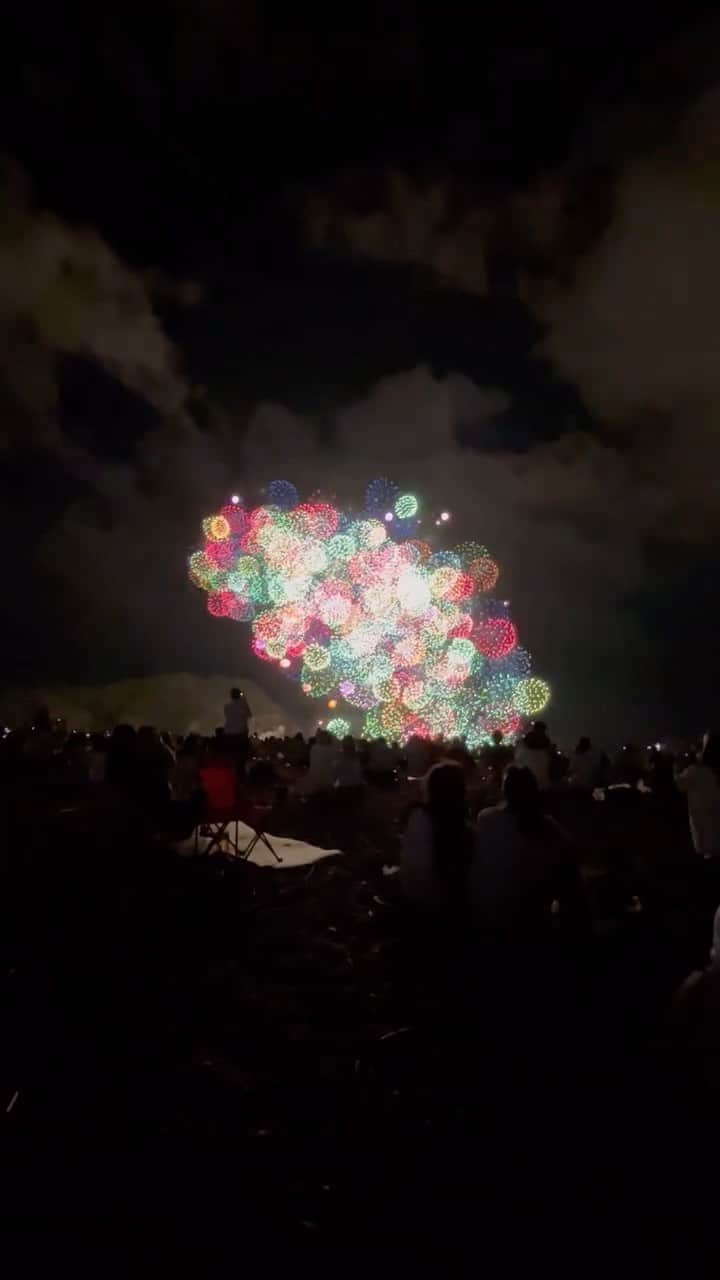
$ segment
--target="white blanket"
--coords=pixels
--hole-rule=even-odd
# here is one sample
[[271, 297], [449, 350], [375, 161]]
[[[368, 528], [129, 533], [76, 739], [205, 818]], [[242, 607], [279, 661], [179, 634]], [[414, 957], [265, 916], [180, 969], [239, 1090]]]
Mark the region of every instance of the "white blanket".
[[[330, 856], [339, 855], [342, 851], [338, 849], [324, 849], [305, 842], [288, 837], [278, 836], [267, 833], [270, 842], [283, 862], [278, 863], [261, 840], [257, 842], [248, 860], [258, 866], [267, 866], [280, 870], [308, 865]], [[253, 829], [238, 821], [238, 845], [242, 851], [253, 837]], [[176, 848], [183, 854], [193, 854], [195, 847], [193, 835]], [[203, 853], [210, 842], [208, 838], [200, 836], [198, 843], [198, 850]], [[233, 823], [230, 830], [233, 837], [235, 832]]]

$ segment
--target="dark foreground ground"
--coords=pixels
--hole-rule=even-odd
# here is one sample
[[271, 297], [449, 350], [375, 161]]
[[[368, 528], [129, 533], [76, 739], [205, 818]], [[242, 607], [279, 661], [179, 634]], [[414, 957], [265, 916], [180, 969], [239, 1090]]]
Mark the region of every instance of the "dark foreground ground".
[[[589, 946], [521, 959], [501, 972], [480, 972], [446, 949], [443, 965], [405, 933], [394, 879], [382, 870], [395, 859], [400, 797], [377, 792], [360, 820], [295, 813], [295, 833], [343, 847], [345, 856], [296, 871], [263, 870], [221, 859], [185, 859], [134, 838], [118, 824], [96, 826], [51, 815], [11, 821], [3, 870], [2, 1083], [6, 1214], [25, 1250], [100, 1242], [116, 1256], [150, 1244], [166, 1266], [198, 1247], [205, 1264], [273, 1270], [297, 1262], [300, 1250], [327, 1248], [344, 1271], [367, 1259], [376, 1271], [440, 1264], [446, 1271], [543, 1267], [583, 1274], [667, 1267], [688, 1275], [702, 1256], [718, 1188], [713, 1087], [675, 1029], [670, 1007], [677, 984], [707, 953], [711, 917], [720, 889], [697, 876], [686, 855], [683, 815], [633, 798], [580, 823], [580, 850], [592, 903], [594, 934]], [[629, 892], [641, 892], [643, 911], [625, 912]]]

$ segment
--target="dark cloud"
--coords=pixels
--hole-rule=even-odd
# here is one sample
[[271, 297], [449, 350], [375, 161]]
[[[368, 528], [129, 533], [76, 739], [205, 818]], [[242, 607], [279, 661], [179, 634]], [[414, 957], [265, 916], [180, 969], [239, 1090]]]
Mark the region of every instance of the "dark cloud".
[[608, 735], [626, 710], [628, 679], [636, 680], [636, 726], [641, 729], [651, 716], [653, 688], [648, 679], [644, 634], [629, 602], [647, 580], [643, 533], [648, 520], [656, 518], [663, 495], [630, 474], [618, 452], [582, 435], [524, 453], [482, 452], [459, 444], [464, 427], [491, 422], [508, 405], [505, 393], [479, 387], [460, 374], [437, 377], [423, 367], [381, 379], [357, 402], [337, 406], [330, 433], [281, 405], [258, 405], [244, 421], [202, 432], [191, 429], [149, 435], [137, 465], [96, 467], [93, 497], [77, 503], [49, 532], [41, 552], [44, 565], [62, 580], [70, 598], [82, 602], [81, 634], [86, 648], [107, 662], [118, 639], [135, 670], [184, 668], [190, 653], [201, 670], [227, 667], [230, 654], [245, 671], [253, 671], [242, 627], [208, 618], [203, 597], [185, 582], [185, 557], [198, 539], [200, 518], [236, 490], [252, 499], [274, 474], [289, 476], [304, 493], [320, 489], [337, 495], [339, 501], [360, 505], [366, 484], [376, 474], [390, 473], [421, 496], [430, 533], [433, 511], [446, 506], [453, 512], [452, 534], [486, 540], [503, 565], [502, 590], [511, 598], [527, 644], [535, 651], [537, 666], [556, 686], [555, 725], [564, 734], [576, 733], [589, 723]]
[[[189, 389], [180, 371], [178, 355], [155, 310], [151, 288], [153, 281], [125, 265], [93, 227], [72, 227], [50, 213], [33, 209], [16, 171], [10, 168], [0, 191], [0, 376], [19, 405], [28, 411], [43, 446], [65, 447], [57, 428], [58, 388], [56, 370], [58, 357], [80, 356], [94, 361], [163, 414], [182, 415]], [[197, 298], [190, 282], [173, 286], [174, 297], [187, 305]], [[166, 296], [172, 286], [160, 279], [161, 290]]]
[[[590, 32], [585, 11], [552, 19], [535, 7], [521, 26], [507, 5], [487, 20], [484, 40], [465, 39], [456, 5], [427, 20], [415, 5], [391, 23], [386, 6], [372, 6], [361, 22], [301, 16], [282, 31], [258, 8], [191, 2], [167, 39], [166, 14], [146, 15], [142, 50], [122, 9], [109, 8], [58, 59], [57, 24], [19, 42], [27, 59], [3, 47], [3, 86], [25, 108], [6, 112], [16, 153], [44, 178], [41, 200], [62, 216], [33, 210], [18, 179], [0, 209], [0, 408], [12, 483], [1, 515], [5, 546], [31, 531], [4, 569], [12, 649], [38, 671], [99, 680], [135, 672], [253, 670], [242, 628], [210, 619], [184, 573], [202, 516], [235, 489], [250, 495], [275, 474], [358, 501], [371, 475], [388, 470], [431, 503], [452, 508], [456, 533], [486, 539], [504, 566], [503, 583], [537, 663], [557, 688], [552, 720], [559, 732], [658, 732], [704, 710], [703, 663], [711, 658], [714, 635], [701, 616], [714, 482], [715, 110], [712, 99], [676, 120], [710, 70], [709, 45], [679, 46], [660, 16], [651, 31], [621, 7]], [[88, 392], [87, 364], [124, 387], [125, 400]], [[292, 222], [294, 198], [313, 190], [305, 221], [308, 255]], [[705, 539], [693, 563], [675, 541], [679, 529]], [[200, 409], [187, 390], [197, 378], [209, 387]], [[339, 159], [358, 175], [336, 180]], [[21, 497], [31, 473], [37, 497]]]
[[720, 257], [716, 229], [720, 198], [720, 93], [713, 91], [692, 104], [663, 140], [645, 153], [617, 157], [613, 170], [577, 173], [569, 169], [495, 202], [480, 203], [452, 179], [424, 185], [406, 175], [388, 174], [374, 208], [359, 211], [333, 195], [315, 198], [308, 206], [306, 226], [311, 244], [389, 261], [416, 263], [460, 290], [489, 296], [496, 285], [498, 262], [508, 265], [523, 299], [542, 328], [536, 354], [548, 360], [558, 375], [576, 388], [594, 420], [594, 430], [625, 455], [625, 464], [641, 485], [646, 475], [674, 501], [662, 505], [662, 525], [648, 525], [648, 531], [705, 537], [708, 524], [717, 525], [714, 477], [720, 385], [715, 338], [717, 301], [720, 291]]
[[714, 92], [693, 106], [669, 141], [643, 160], [624, 170], [615, 187], [612, 218], [593, 246], [577, 263], [571, 279], [527, 282], [525, 296], [546, 330], [541, 349], [563, 376], [573, 381], [603, 428], [637, 453], [637, 461], [670, 479], [679, 504], [675, 528], [703, 534], [709, 522], [717, 526], [714, 471], [718, 459], [720, 384], [715, 335], [720, 278], [720, 245], [716, 234], [720, 206], [720, 94]]

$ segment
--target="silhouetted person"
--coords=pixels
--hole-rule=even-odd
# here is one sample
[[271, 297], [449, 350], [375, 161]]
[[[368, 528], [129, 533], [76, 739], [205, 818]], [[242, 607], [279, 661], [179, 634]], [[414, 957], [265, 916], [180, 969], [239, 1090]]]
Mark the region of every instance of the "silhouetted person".
[[172, 800], [170, 815], [169, 829], [178, 837], [190, 835], [203, 817], [206, 804], [200, 772], [201, 743], [197, 735], [191, 733], [179, 748], [170, 773], [170, 784]]
[[676, 794], [672, 757], [660, 748], [652, 747], [648, 753], [648, 770], [647, 781], [654, 795], [660, 800], [666, 801], [672, 799]]
[[425, 803], [411, 812], [404, 835], [400, 868], [401, 885], [408, 901], [442, 911], [461, 909], [466, 899], [468, 870], [472, 856], [473, 832], [467, 821], [465, 778], [463, 770], [457, 763], [448, 761], [435, 764], [427, 774]]
[[623, 747], [618, 760], [618, 781], [635, 788], [645, 772], [646, 762], [642, 749], [633, 743], [626, 743]]
[[352, 735], [347, 735], [342, 739], [341, 750], [336, 762], [336, 782], [338, 790], [348, 796], [353, 793], [359, 796], [364, 786], [364, 779], [361, 761]]
[[376, 783], [387, 784], [393, 782], [396, 777], [397, 755], [384, 738], [378, 737], [371, 742], [368, 749], [367, 775], [369, 780]]
[[174, 763], [171, 755], [152, 726], [142, 726], [137, 735], [138, 790], [141, 804], [150, 822], [154, 824], [162, 819], [170, 801], [170, 773]]
[[502, 787], [502, 780], [505, 769], [514, 758], [514, 749], [512, 745], [504, 742], [504, 736], [502, 730], [497, 729], [491, 734], [492, 742], [482, 750], [481, 759], [489, 775], [490, 788], [494, 794], [499, 795]]
[[106, 770], [106, 781], [113, 787], [129, 791], [134, 795], [137, 786], [139, 773], [137, 735], [133, 726], [126, 724], [119, 724], [114, 727], [109, 741]]
[[531, 946], [550, 932], [557, 911], [573, 916], [584, 902], [581, 879], [572, 858], [569, 839], [556, 822], [544, 813], [537, 779], [530, 769], [515, 765], [506, 770], [503, 787], [503, 801], [493, 808], [482, 811], [478, 819], [475, 852], [470, 870], [469, 885], [471, 907], [477, 912], [480, 928], [499, 941], [523, 947]]
[[522, 768], [529, 769], [534, 776], [540, 790], [547, 789], [551, 783], [551, 770], [552, 746], [547, 733], [547, 728], [544, 722], [536, 721], [516, 749], [515, 754], [515, 764]]
[[32, 722], [32, 727], [36, 732], [47, 733], [51, 731], [51, 723], [49, 709], [44, 706], [36, 709]]
[[249, 744], [249, 727], [252, 714], [248, 701], [243, 691], [237, 687], [233, 687], [230, 691], [230, 700], [224, 707], [224, 734], [228, 750], [235, 758], [239, 769], [243, 767], [247, 759]]
[[432, 762], [432, 747], [428, 740], [416, 735], [412, 735], [405, 745], [405, 754], [408, 779], [419, 779], [426, 774]]
[[602, 760], [602, 753], [593, 747], [589, 737], [581, 737], [570, 758], [568, 779], [570, 787], [583, 791], [591, 791], [599, 784]]
[[709, 733], [705, 736], [700, 762], [691, 765], [677, 776], [677, 786], [687, 797], [691, 838], [696, 853], [707, 859], [720, 856], [720, 734]]
[[331, 793], [334, 788], [339, 751], [336, 739], [325, 729], [319, 728], [311, 745], [309, 755], [309, 768], [298, 789], [305, 794], [319, 795]]
[[88, 759], [88, 781], [93, 785], [102, 784], [106, 781], [108, 754], [108, 745], [105, 736], [99, 732], [92, 736], [92, 743]]

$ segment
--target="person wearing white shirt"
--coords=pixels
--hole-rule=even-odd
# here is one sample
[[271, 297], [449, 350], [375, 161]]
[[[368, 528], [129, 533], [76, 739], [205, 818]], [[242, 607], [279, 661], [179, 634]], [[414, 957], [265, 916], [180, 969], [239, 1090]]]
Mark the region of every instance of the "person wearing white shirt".
[[315, 795], [332, 792], [335, 784], [339, 754], [336, 740], [325, 730], [319, 728], [314, 742], [310, 749], [308, 771], [299, 788], [302, 793]]
[[602, 753], [592, 746], [591, 740], [587, 737], [581, 737], [570, 759], [569, 772], [569, 784], [571, 788], [583, 791], [592, 791], [597, 784], [602, 764]]
[[695, 852], [705, 858], [720, 856], [720, 735], [706, 733], [700, 762], [691, 765], [676, 777], [677, 788], [687, 796], [690, 830]]
[[545, 790], [549, 788], [551, 783], [550, 770], [552, 747], [543, 722], [537, 721], [515, 749], [514, 763], [520, 768], [528, 768], [535, 778], [540, 790]]

